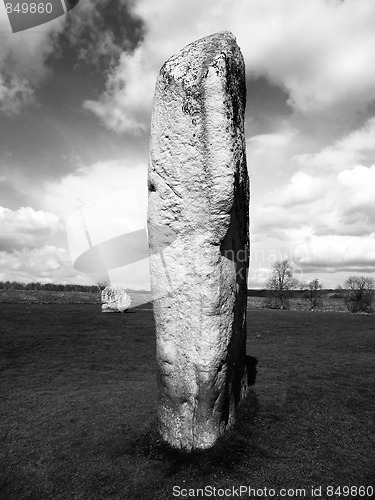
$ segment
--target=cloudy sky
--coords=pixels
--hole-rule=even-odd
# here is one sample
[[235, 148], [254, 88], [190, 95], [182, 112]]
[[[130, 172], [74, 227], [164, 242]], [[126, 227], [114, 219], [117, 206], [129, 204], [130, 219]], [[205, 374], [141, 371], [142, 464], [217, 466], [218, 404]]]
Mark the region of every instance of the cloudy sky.
[[[135, 198], [142, 218], [146, 208], [146, 181], [152, 100], [157, 73], [167, 59], [191, 41], [221, 30], [232, 30], [244, 55], [247, 75], [246, 139], [248, 164], [251, 181], [251, 260], [250, 287], [263, 287], [275, 260], [290, 257], [301, 280], [319, 278], [326, 288], [334, 288], [352, 274], [375, 277], [375, 2], [371, 0], [192, 0], [82, 0], [66, 15], [30, 30], [12, 34], [2, 1], [0, 5], [0, 280], [92, 283], [92, 277], [74, 270], [66, 232], [66, 221], [85, 210], [86, 224], [90, 224], [89, 205], [96, 214], [98, 207], [107, 207], [120, 191], [127, 190], [130, 200]], [[128, 287], [148, 288], [147, 270], [141, 265], [126, 274]], [[109, 217], [104, 208], [101, 217]]]

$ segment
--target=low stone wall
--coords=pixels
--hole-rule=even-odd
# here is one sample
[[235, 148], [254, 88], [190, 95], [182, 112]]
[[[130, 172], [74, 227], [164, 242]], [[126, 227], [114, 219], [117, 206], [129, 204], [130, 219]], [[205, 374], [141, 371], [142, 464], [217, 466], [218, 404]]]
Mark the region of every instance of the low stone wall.
[[[101, 304], [100, 292], [87, 292], [65, 291], [28, 290], [0, 290], [0, 303], [43, 304], [54, 304], [59, 303], [64, 304], [68, 303], [73, 304]], [[151, 301], [151, 292], [143, 291], [128, 291], [132, 301], [131, 307], [136, 307]]]
[[0, 303], [38, 304], [100, 304], [100, 293], [88, 292], [64, 291], [31, 290], [30, 290], [0, 290]]
[[[323, 298], [323, 304], [322, 308], [316, 309], [321, 311], [340, 312], [347, 312], [347, 309], [344, 303], [343, 299], [337, 299]], [[247, 305], [248, 309], [268, 309], [266, 306], [266, 298], [262, 297], [248, 297], [247, 301]], [[291, 311], [296, 310], [304, 310], [309, 311], [310, 309], [309, 302], [300, 298], [293, 298], [289, 299], [290, 309]]]

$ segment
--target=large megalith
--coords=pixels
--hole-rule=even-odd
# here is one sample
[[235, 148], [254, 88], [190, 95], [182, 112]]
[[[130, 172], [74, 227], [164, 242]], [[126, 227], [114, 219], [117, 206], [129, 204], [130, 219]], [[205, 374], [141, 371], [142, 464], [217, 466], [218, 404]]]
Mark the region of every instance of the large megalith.
[[161, 69], [156, 84], [152, 119], [148, 181], [149, 196], [148, 223], [151, 283], [156, 327], [158, 384], [158, 425], [162, 438], [172, 446], [186, 449], [210, 447], [234, 421], [236, 408], [247, 391], [246, 358], [246, 329], [247, 273], [249, 257], [249, 183], [246, 164], [244, 121], [246, 90], [244, 60], [234, 37], [230, 32], [221, 32], [193, 42], [168, 60]]

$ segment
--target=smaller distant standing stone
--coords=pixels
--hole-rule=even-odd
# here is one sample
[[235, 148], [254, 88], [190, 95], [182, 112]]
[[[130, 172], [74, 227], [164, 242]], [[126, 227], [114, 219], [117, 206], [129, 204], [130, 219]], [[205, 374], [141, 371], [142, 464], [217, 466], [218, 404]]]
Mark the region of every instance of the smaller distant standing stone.
[[101, 294], [102, 312], [125, 312], [130, 308], [131, 304], [131, 299], [129, 294], [122, 287], [116, 286], [108, 286], [104, 288]]

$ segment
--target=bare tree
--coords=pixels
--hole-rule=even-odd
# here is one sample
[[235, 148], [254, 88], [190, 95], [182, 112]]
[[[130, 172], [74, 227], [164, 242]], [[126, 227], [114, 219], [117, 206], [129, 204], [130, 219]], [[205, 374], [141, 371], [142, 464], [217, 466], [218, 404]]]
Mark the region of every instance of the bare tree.
[[109, 284], [109, 282], [105, 280], [100, 280], [95, 283], [98, 288], [100, 294]]
[[375, 286], [375, 281], [373, 278], [369, 278], [362, 276], [351, 276], [346, 280], [345, 285], [346, 291], [344, 301], [349, 311], [355, 313], [360, 312], [364, 312], [368, 313], [372, 311], [372, 304], [374, 296]]
[[304, 296], [309, 302], [311, 312], [318, 308], [322, 307], [323, 303], [322, 296], [322, 285], [318, 279], [314, 279], [309, 282], [304, 286], [305, 290], [304, 292]]
[[299, 286], [299, 282], [293, 275], [293, 269], [290, 260], [286, 259], [281, 261], [276, 261], [273, 265], [272, 275], [267, 284], [268, 296], [267, 306], [272, 308], [285, 309], [289, 308], [289, 299], [291, 295], [291, 291]]

